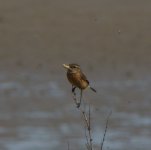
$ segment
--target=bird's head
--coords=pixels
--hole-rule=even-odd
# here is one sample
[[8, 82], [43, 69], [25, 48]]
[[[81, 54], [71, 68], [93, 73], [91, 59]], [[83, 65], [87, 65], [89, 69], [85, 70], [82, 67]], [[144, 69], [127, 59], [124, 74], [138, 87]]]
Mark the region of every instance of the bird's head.
[[67, 69], [67, 71], [68, 71], [72, 73], [76, 73], [81, 71], [80, 66], [77, 64], [72, 64], [66, 65], [68, 64], [63, 64], [63, 67]]

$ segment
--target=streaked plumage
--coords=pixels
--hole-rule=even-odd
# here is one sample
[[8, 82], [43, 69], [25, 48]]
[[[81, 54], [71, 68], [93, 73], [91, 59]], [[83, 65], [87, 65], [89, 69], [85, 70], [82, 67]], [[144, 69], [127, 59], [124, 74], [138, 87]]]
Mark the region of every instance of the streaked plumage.
[[83, 73], [78, 64], [68, 64], [70, 65], [63, 64], [63, 65], [67, 70], [67, 77], [69, 81], [73, 86], [77, 87], [82, 90], [86, 89], [88, 87], [95, 92], [96, 92], [96, 90], [92, 88], [89, 84], [89, 82], [86, 77]]

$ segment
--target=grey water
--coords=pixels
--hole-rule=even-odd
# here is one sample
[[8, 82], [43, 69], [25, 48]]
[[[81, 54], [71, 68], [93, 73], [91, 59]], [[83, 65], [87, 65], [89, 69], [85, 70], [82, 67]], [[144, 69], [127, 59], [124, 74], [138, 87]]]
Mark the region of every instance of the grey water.
[[[71, 95], [69, 86], [66, 81], [60, 80], [59, 76], [51, 80], [44, 74], [38, 74], [21, 72], [18, 76], [4, 72], [0, 74], [0, 149], [7, 150], [28, 150], [26, 149], [34, 150], [67, 149], [68, 143], [69, 143], [71, 149], [85, 149], [85, 144], [86, 142], [84, 134], [84, 125], [79, 112], [76, 108]], [[150, 143], [151, 135], [150, 101], [151, 95], [149, 89], [151, 89], [151, 79], [137, 80], [101, 80], [97, 81], [95, 85], [97, 89], [100, 89], [96, 95], [87, 91], [84, 94], [84, 99], [88, 99], [87, 103], [90, 103], [92, 111], [92, 132], [94, 147], [99, 148], [104, 133], [105, 127], [106, 119], [110, 110], [112, 110], [112, 114], [110, 118], [106, 137], [104, 145], [104, 149], [121, 150], [126, 150], [131, 149], [136, 150], [143, 150], [141, 149], [149, 150], [151, 146], [151, 141]]]

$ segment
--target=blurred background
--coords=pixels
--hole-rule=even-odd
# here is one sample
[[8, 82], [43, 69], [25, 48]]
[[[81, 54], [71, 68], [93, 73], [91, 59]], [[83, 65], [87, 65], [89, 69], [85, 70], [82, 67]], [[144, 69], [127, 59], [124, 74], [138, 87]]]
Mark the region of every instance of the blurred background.
[[99, 147], [104, 132], [107, 115], [112, 109], [112, 115], [110, 119], [107, 133], [104, 145], [104, 149], [113, 150], [127, 150], [131, 149], [136, 150], [150, 150], [151, 144], [151, 101], [151, 75], [151, 0], [88, 0], [32, 0], [1, 0], [0, 3], [0, 150], [67, 150], [68, 142], [71, 150], [85, 149], [85, 140], [83, 122], [80, 114], [77, 110], [73, 101], [71, 91], [71, 87], [66, 78], [66, 72], [62, 66], [63, 63], [79, 63], [90, 81], [92, 86], [98, 90], [96, 94], [87, 89], [84, 93], [84, 99], [91, 105], [93, 141], [95, 148]]

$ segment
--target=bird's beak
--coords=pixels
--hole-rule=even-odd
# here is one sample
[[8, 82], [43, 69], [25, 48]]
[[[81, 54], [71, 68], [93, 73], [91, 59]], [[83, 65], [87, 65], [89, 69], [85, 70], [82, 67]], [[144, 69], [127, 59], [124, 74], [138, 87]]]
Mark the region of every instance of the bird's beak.
[[63, 67], [67, 69], [70, 69], [69, 65], [63, 64]]

